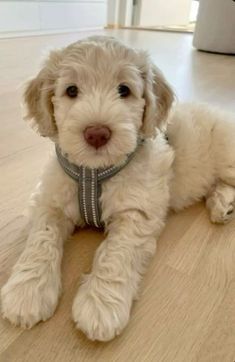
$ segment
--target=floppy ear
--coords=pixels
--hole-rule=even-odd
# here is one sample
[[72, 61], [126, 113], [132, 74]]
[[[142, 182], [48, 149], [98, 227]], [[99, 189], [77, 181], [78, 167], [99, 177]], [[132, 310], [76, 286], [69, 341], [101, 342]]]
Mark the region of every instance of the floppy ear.
[[56, 133], [57, 129], [55, 120], [54, 115], [54, 109], [52, 101], [52, 97], [54, 96], [54, 87], [57, 76], [58, 67], [59, 61], [59, 52], [52, 52], [43, 69], [39, 73], [36, 78], [32, 80], [27, 84], [26, 89], [24, 94], [24, 98], [26, 105], [27, 109], [27, 113], [25, 117], [26, 120], [30, 120], [33, 128], [40, 133], [43, 137], [53, 137]]
[[170, 110], [175, 97], [173, 91], [161, 72], [154, 64], [150, 63], [147, 70], [144, 75], [145, 83], [144, 95], [145, 101], [145, 109], [143, 119], [143, 123], [142, 132], [148, 137], [154, 136], [156, 127], [163, 128], [166, 124], [168, 114]]

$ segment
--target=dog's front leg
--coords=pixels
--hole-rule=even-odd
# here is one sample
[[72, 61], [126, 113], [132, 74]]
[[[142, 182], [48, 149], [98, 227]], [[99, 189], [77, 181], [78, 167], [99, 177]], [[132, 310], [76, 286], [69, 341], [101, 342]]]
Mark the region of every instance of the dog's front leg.
[[40, 321], [44, 321], [53, 315], [58, 302], [61, 289], [61, 263], [63, 248], [63, 242], [73, 230], [73, 223], [65, 216], [61, 210], [50, 207], [43, 207], [38, 205], [34, 211], [32, 219], [32, 224], [30, 228], [25, 248], [19, 259], [13, 269], [12, 275], [4, 286], [1, 291], [1, 305], [3, 317], [7, 319], [14, 324], [29, 328]]
[[82, 330], [90, 339], [94, 340], [107, 341], [113, 338], [120, 333], [127, 324], [130, 316], [130, 312], [133, 300], [137, 297], [140, 281], [151, 257], [154, 253], [156, 245], [156, 237], [160, 232], [163, 226], [162, 220], [150, 219], [143, 213], [138, 211], [130, 211], [115, 216], [112, 223], [108, 226], [108, 235], [97, 251], [95, 257], [91, 274], [85, 277], [75, 298], [73, 306], [73, 318], [78, 328]]

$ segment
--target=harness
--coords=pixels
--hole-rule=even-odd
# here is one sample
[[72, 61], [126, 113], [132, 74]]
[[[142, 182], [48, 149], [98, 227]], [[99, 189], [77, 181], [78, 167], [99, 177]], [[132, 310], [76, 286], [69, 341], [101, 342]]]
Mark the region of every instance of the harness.
[[107, 168], [90, 168], [82, 166], [78, 166], [70, 162], [67, 158], [62, 152], [58, 145], [55, 146], [57, 158], [62, 169], [72, 178], [78, 183], [78, 198], [81, 216], [85, 223], [90, 226], [98, 228], [104, 227], [104, 224], [101, 219], [101, 207], [99, 199], [100, 199], [102, 189], [101, 186], [103, 181], [106, 180], [115, 175], [127, 165], [135, 155], [137, 149], [144, 141], [143, 139], [139, 139], [136, 149], [132, 153], [128, 154], [126, 158], [123, 162], [118, 165], [111, 166]]

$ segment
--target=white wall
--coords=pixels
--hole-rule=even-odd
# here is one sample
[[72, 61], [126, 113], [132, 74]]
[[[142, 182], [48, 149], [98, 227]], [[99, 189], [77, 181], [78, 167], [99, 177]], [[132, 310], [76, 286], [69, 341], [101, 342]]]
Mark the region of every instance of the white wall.
[[114, 26], [118, 24], [119, 22], [119, 0], [108, 0], [107, 11], [107, 21], [108, 25]]
[[24, 1], [9, 1], [0, 1], [0, 36], [8, 35], [10, 34], [14, 36], [22, 32], [35, 33], [59, 32], [71, 30], [102, 28], [107, 24], [107, 0], [56, 0], [52, 0], [42, 1], [38, 0]]
[[128, 26], [132, 25], [132, 16], [133, 0], [108, 0], [107, 9], [107, 24], [110, 26], [114, 26], [123, 25]]
[[188, 24], [189, 20], [191, 4], [192, 0], [142, 0], [141, 6], [140, 19], [140, 26], [178, 25]]

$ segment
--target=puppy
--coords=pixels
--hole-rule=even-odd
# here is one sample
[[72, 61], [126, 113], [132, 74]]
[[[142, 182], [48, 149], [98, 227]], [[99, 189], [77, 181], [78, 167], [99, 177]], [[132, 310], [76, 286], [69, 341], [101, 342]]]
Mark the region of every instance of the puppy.
[[[64, 49], [52, 52], [38, 76], [28, 84], [25, 94], [25, 99], [28, 109], [27, 118], [41, 135], [50, 138], [56, 145], [63, 160], [83, 171], [90, 170], [107, 170], [118, 167], [118, 172], [101, 183], [98, 198], [100, 209], [100, 219], [105, 229], [105, 239], [96, 252], [91, 273], [85, 277], [74, 299], [72, 314], [76, 327], [80, 329], [92, 340], [108, 341], [120, 333], [128, 323], [133, 302], [137, 297], [142, 277], [156, 248], [156, 241], [164, 226], [169, 207], [179, 211], [206, 196], [212, 222], [226, 223], [232, 216], [235, 196], [235, 117], [201, 105], [177, 105], [172, 108], [173, 93], [163, 76], [144, 51], [131, 49], [110, 37], [91, 37], [71, 45]], [[61, 291], [61, 263], [64, 242], [73, 232], [75, 225], [81, 227], [85, 226], [84, 214], [78, 200], [82, 195], [79, 191], [78, 182], [66, 172], [66, 166], [59, 162], [56, 153], [50, 161], [32, 198], [30, 209], [29, 231], [24, 251], [14, 267], [11, 275], [1, 292], [3, 317], [16, 325], [30, 328], [40, 321], [45, 321], [54, 314]]]

